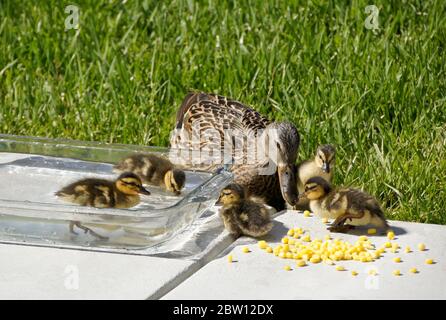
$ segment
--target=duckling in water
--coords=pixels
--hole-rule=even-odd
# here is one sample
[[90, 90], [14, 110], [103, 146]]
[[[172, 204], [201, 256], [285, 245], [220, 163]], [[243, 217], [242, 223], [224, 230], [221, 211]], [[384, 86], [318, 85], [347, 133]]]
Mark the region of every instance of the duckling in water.
[[152, 154], [134, 154], [124, 159], [114, 167], [114, 172], [132, 172], [140, 177], [144, 183], [163, 187], [179, 196], [185, 184], [185, 175], [184, 171], [175, 168], [173, 164], [168, 159]]
[[[317, 176], [323, 178], [330, 183], [331, 183], [333, 177], [333, 173], [335, 162], [335, 155], [336, 151], [334, 146], [328, 144], [324, 145], [320, 145], [317, 149], [315, 157], [311, 160], [307, 160], [301, 163], [297, 167], [297, 185], [299, 194], [302, 194], [304, 191], [306, 182], [311, 178]], [[309, 203], [308, 199], [300, 198], [296, 205], [292, 208], [300, 210], [309, 210]]]
[[265, 206], [260, 203], [257, 203], [246, 198], [245, 190], [241, 185], [233, 183], [227, 186], [221, 191], [219, 199], [217, 203], [223, 205], [219, 213], [223, 220], [225, 228], [232, 234], [237, 237], [241, 235], [245, 235], [253, 237], [260, 237], [265, 235], [272, 229], [273, 225], [271, 221], [269, 213]]
[[[150, 195], [150, 192], [143, 187], [141, 180], [138, 176], [130, 172], [125, 172], [119, 176], [115, 182], [107, 180], [90, 178], [77, 181], [63, 188], [54, 194], [64, 201], [75, 203], [82, 206], [89, 206], [99, 208], [129, 208], [135, 206], [140, 203], [140, 194]], [[80, 222], [74, 221], [70, 223], [70, 232], [74, 233], [74, 226], [76, 226], [100, 238], [106, 238], [99, 235], [92, 230], [80, 224]]]
[[310, 207], [313, 212], [322, 218], [328, 218], [335, 219], [329, 230], [335, 232], [345, 232], [357, 226], [364, 226], [370, 224], [380, 228], [388, 229], [388, 225], [386, 219], [378, 201], [370, 195], [360, 190], [349, 188], [343, 188], [336, 190], [332, 189], [331, 184], [321, 177], [314, 177], [309, 179], [305, 185], [305, 191], [298, 197], [306, 197], [310, 202]]

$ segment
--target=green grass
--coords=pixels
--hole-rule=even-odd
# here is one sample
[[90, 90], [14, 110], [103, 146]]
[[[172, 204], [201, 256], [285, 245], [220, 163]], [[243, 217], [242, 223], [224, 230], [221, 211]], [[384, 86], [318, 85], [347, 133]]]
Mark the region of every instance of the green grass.
[[446, 224], [446, 14], [446, 1], [372, 1], [379, 9], [380, 30], [374, 33], [364, 27], [365, 7], [371, 1], [278, 1], [127, 1], [78, 1], [80, 12], [79, 30], [64, 30], [65, 4], [59, 1], [6, 1], [0, 1], [0, 133], [54, 137], [147, 145], [167, 145], [176, 109], [189, 88], [219, 93], [241, 100], [274, 119], [290, 119], [299, 127], [302, 138], [300, 158], [309, 157], [319, 143], [335, 143], [338, 148], [336, 183], [361, 187], [378, 197], [387, 209], [389, 218], [404, 220]]

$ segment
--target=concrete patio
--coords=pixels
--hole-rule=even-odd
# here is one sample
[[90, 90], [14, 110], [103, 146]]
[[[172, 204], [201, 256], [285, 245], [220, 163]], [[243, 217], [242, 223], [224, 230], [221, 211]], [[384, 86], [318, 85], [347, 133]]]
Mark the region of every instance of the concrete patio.
[[[0, 244], [0, 299], [208, 299], [446, 299], [446, 226], [390, 221], [396, 235], [394, 241], [403, 247], [410, 246], [414, 252], [385, 253], [381, 259], [368, 263], [353, 261], [342, 261], [338, 263], [345, 267], [347, 271], [336, 271], [335, 267], [321, 263], [299, 268], [295, 266], [295, 260], [281, 259], [258, 248], [257, 241], [244, 236], [228, 246], [229, 235], [225, 232], [219, 237], [226, 249], [215, 249], [199, 260], [175, 259], [27, 246]], [[294, 211], [286, 211], [276, 217], [274, 229], [265, 240], [272, 246], [276, 246], [289, 228], [300, 227], [310, 231], [311, 236], [321, 238], [329, 232], [318, 218], [306, 217]], [[358, 235], [331, 234], [332, 236], [354, 243]], [[368, 237], [378, 246], [389, 240], [385, 236], [376, 235]], [[417, 244], [423, 242], [428, 250], [418, 251]], [[394, 256], [402, 257], [401, 264], [391, 261]], [[402, 276], [395, 276], [391, 273], [396, 269], [401, 270]], [[427, 258], [433, 258], [435, 263], [431, 265], [424, 263]], [[420, 272], [416, 274], [409, 273], [411, 267], [416, 267]], [[377, 275], [368, 275], [370, 268], [377, 269]], [[235, 262], [228, 263], [227, 254], [232, 254]], [[251, 249], [250, 253], [241, 252], [245, 245]], [[284, 271], [285, 264], [291, 266], [291, 271]], [[355, 277], [350, 274], [355, 269], [359, 274]]]

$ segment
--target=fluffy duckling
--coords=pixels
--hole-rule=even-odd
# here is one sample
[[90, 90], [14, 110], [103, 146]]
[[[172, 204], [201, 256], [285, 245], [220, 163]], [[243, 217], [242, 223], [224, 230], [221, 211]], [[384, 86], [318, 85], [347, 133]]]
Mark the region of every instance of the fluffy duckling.
[[257, 203], [246, 198], [246, 194], [244, 188], [238, 184], [232, 183], [227, 186], [221, 191], [219, 199], [217, 203], [223, 205], [219, 213], [223, 220], [225, 228], [232, 234], [237, 237], [241, 235], [245, 235], [253, 237], [260, 237], [266, 235], [273, 227], [268, 210], [261, 203]]
[[332, 189], [331, 184], [321, 177], [314, 177], [309, 179], [305, 185], [305, 191], [298, 197], [306, 197], [310, 202], [310, 208], [314, 213], [323, 218], [328, 218], [335, 219], [329, 230], [335, 232], [345, 232], [357, 226], [364, 226], [370, 224], [379, 228], [383, 228], [387, 229], [388, 225], [386, 219], [378, 201], [370, 195], [360, 190], [349, 188], [343, 188], [336, 190]]
[[[75, 203], [82, 206], [89, 206], [99, 208], [129, 208], [137, 205], [140, 201], [140, 194], [150, 195], [150, 192], [142, 186], [141, 179], [136, 175], [130, 172], [125, 172], [119, 176], [115, 182], [107, 180], [90, 178], [77, 181], [63, 188], [54, 194], [64, 201]], [[74, 225], [82, 229], [87, 233], [88, 232], [100, 238], [104, 238], [96, 233], [92, 230], [82, 225], [78, 222], [70, 222], [70, 231], [74, 234]]]
[[[299, 194], [303, 193], [305, 188], [306, 183], [310, 178], [318, 176], [323, 178], [327, 181], [331, 183], [333, 177], [333, 173], [335, 162], [335, 155], [336, 151], [333, 145], [325, 144], [327, 145], [320, 145], [317, 149], [315, 157], [313, 159], [304, 161], [297, 166], [297, 185]], [[300, 198], [297, 204], [293, 207], [294, 209], [305, 210], [309, 210], [309, 203], [308, 199]]]
[[114, 167], [114, 172], [132, 172], [140, 177], [144, 183], [163, 187], [179, 196], [185, 184], [185, 175], [184, 171], [175, 168], [173, 164], [168, 159], [152, 154], [134, 154], [124, 159]]

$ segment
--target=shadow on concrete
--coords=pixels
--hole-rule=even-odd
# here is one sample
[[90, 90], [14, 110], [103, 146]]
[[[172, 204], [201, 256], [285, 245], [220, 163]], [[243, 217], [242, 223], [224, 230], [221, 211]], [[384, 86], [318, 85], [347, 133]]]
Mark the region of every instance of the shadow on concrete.
[[[373, 226], [369, 226], [367, 227], [357, 227], [347, 232], [347, 234], [354, 235], [365, 235], [377, 237], [386, 237], [388, 231], [384, 230], [380, 230], [378, 229], [376, 234], [370, 235], [367, 234], [367, 230]], [[400, 227], [390, 226], [390, 229], [393, 230], [396, 237], [408, 233], [405, 229]]]
[[268, 242], [281, 242], [281, 239], [287, 234], [288, 230], [288, 229], [282, 222], [275, 220], [274, 221], [274, 225], [272, 229], [268, 235], [266, 236], [264, 240], [266, 240]]

